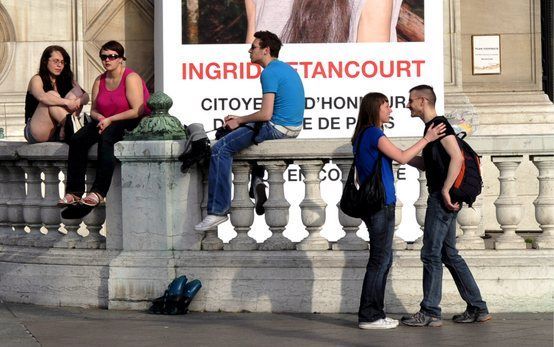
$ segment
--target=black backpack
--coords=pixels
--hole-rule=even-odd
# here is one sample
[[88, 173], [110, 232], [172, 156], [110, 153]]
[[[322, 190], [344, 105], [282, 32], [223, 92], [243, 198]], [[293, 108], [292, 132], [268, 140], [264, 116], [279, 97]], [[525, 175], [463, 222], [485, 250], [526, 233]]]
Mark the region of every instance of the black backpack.
[[450, 191], [451, 202], [466, 203], [470, 208], [482, 190], [483, 183], [480, 165], [480, 159], [478, 155], [471, 147], [468, 143], [463, 140], [464, 136], [461, 134], [456, 136], [463, 158], [464, 158], [461, 169]]

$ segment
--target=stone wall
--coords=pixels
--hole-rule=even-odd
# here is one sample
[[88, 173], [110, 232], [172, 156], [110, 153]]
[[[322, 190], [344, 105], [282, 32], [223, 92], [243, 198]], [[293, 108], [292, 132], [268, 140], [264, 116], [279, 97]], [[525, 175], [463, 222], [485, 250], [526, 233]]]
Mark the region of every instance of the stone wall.
[[99, 47], [105, 42], [112, 39], [120, 41], [126, 49], [127, 65], [137, 71], [147, 82], [149, 88], [153, 90], [154, 80], [154, 52], [153, 47], [154, 9], [153, 0], [59, 0], [53, 1], [5, 0], [0, 3], [0, 127], [4, 128], [7, 139], [17, 140], [22, 138], [24, 103], [28, 82], [33, 75], [37, 73], [42, 52], [47, 46], [55, 44], [60, 45], [66, 49], [72, 58], [72, 69], [79, 84], [89, 92], [97, 75], [103, 71], [98, 55]]

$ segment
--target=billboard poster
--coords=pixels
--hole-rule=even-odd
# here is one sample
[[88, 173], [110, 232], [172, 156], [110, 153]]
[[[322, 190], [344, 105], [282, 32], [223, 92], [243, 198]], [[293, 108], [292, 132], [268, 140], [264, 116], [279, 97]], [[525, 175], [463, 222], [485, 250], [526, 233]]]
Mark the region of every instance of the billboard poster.
[[[296, 69], [303, 81], [306, 97], [303, 129], [297, 140], [312, 138], [344, 138], [347, 142], [353, 132], [361, 99], [366, 93], [376, 91], [387, 95], [393, 109], [391, 122], [385, 125], [386, 136], [422, 136], [423, 124], [419, 119], [411, 119], [407, 106], [409, 88], [419, 84], [428, 84], [434, 87], [438, 97], [437, 111], [443, 110], [443, 23], [442, 2], [424, 0], [158, 0], [156, 7], [156, 41], [163, 40], [156, 48], [156, 90], [162, 90], [172, 98], [174, 103], [170, 113], [186, 124], [202, 123], [207, 131], [220, 126], [225, 115], [247, 115], [260, 108], [262, 97], [260, 79], [261, 67], [250, 63], [248, 52], [254, 31], [269, 30], [279, 35], [284, 44], [278, 58]], [[413, 203], [419, 196], [418, 171], [403, 165], [398, 174], [397, 195], [404, 205], [398, 236], [412, 241], [421, 233], [415, 219]], [[336, 165], [328, 163], [322, 172], [321, 193], [327, 204], [327, 218], [322, 234], [333, 241], [343, 236], [343, 231], [338, 221], [336, 204], [341, 192], [340, 173]], [[301, 222], [299, 205], [303, 198], [304, 187], [298, 166], [291, 165], [285, 175], [285, 195], [291, 205], [289, 223], [284, 235], [297, 242], [308, 234]], [[250, 235], [260, 241], [271, 235], [262, 217], [257, 216]], [[227, 241], [235, 235], [229, 222], [219, 227], [220, 237]], [[367, 239], [367, 232], [363, 226], [358, 234]]]

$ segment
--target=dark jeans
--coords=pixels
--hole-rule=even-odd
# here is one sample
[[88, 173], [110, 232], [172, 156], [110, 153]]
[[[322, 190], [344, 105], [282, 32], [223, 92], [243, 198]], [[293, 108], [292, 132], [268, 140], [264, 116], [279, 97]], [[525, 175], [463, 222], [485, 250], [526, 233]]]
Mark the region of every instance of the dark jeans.
[[463, 258], [459, 255], [456, 245], [456, 222], [457, 212], [453, 212], [443, 207], [441, 192], [434, 192], [429, 195], [425, 220], [423, 240], [423, 247], [421, 251], [421, 259], [423, 263], [423, 289], [424, 297], [420, 305], [422, 312], [430, 316], [441, 318], [441, 312], [440, 304], [442, 293], [442, 285], [443, 263], [451, 273], [461, 297], [467, 304], [467, 309], [473, 311], [488, 312], [486, 304], [482, 299], [479, 289], [471, 272]]
[[74, 134], [69, 142], [69, 146], [68, 163], [66, 185], [66, 193], [70, 193], [80, 196], [84, 193], [85, 187], [85, 179], [88, 157], [88, 151], [92, 145], [98, 142], [97, 163], [96, 176], [90, 191], [98, 193], [103, 197], [105, 197], [109, 189], [116, 163], [116, 159], [114, 155], [114, 144], [122, 140], [125, 130], [131, 130], [137, 126], [141, 119], [132, 119], [128, 120], [114, 122], [109, 126], [105, 130], [102, 134], [98, 133], [97, 122], [93, 121], [89, 123]]
[[362, 291], [358, 316], [359, 322], [372, 322], [386, 317], [384, 310], [384, 297], [387, 277], [392, 263], [392, 246], [394, 231], [395, 209], [395, 205], [386, 205], [383, 209], [362, 219], [365, 223], [368, 229], [370, 237], [370, 254], [363, 283]]

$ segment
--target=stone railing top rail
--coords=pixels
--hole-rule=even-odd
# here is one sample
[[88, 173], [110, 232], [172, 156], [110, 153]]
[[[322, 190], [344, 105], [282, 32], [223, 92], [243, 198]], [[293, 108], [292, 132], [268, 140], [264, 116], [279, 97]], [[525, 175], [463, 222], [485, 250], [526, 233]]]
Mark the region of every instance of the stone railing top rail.
[[[269, 159], [348, 159], [352, 158], [352, 149], [348, 138], [338, 138], [336, 139], [291, 139], [267, 141], [256, 146], [252, 146], [240, 153], [236, 158], [240, 160]], [[554, 134], [534, 134], [530, 135], [471, 136], [466, 139], [480, 155], [518, 156], [527, 154], [538, 155], [554, 155]], [[116, 145], [116, 154], [121, 160], [136, 158], [143, 160], [176, 159], [184, 149], [184, 140], [172, 141], [122, 141]], [[44, 143], [30, 145], [24, 142], [0, 141], [0, 160], [14, 160], [20, 158], [35, 160], [67, 160], [68, 145], [61, 143]], [[401, 148], [408, 147], [417, 141], [419, 137], [398, 137], [390, 139]], [[93, 146], [89, 152], [91, 159], [96, 159], [96, 146]]]
[[[352, 158], [352, 148], [349, 139], [343, 138], [335, 139], [291, 139], [267, 141], [256, 146], [250, 147], [239, 154], [236, 159], [249, 160], [263, 158], [269, 159], [274, 158], [307, 159], [331, 159]], [[554, 135], [539, 134], [541, 135], [523, 135], [471, 136], [467, 138], [467, 142], [481, 155], [490, 155], [515, 156], [528, 154], [539, 155], [554, 155]], [[407, 148], [417, 141], [420, 137], [397, 137], [390, 139], [401, 148]]]

